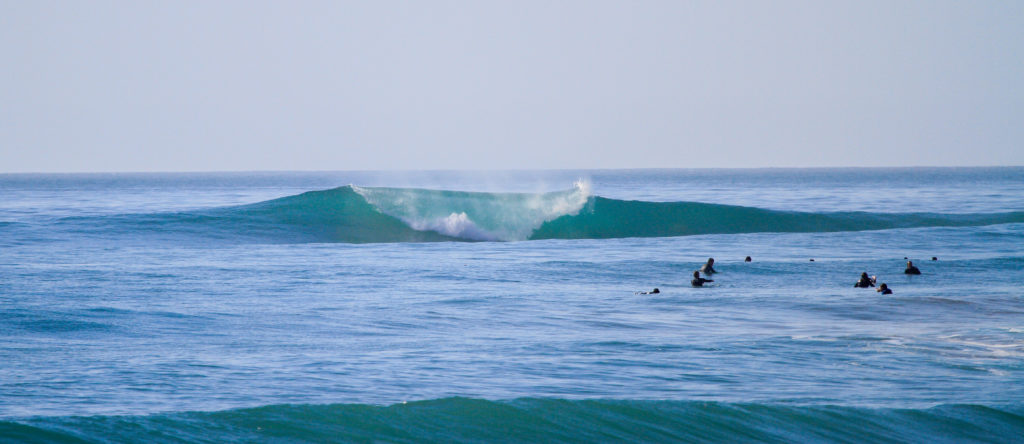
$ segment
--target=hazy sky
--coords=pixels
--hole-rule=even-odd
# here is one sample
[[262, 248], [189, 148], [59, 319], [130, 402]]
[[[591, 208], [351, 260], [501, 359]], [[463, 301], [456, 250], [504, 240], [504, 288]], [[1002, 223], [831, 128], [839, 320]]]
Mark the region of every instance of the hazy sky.
[[42, 1], [0, 0], [0, 172], [427, 169], [986, 165], [1024, 165], [1024, 1], [689, 2], [685, 1], [362, 1]]

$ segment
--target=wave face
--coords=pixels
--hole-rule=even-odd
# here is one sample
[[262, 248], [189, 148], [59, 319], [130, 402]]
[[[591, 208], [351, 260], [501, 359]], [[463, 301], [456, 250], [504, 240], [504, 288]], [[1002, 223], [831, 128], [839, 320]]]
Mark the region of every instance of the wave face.
[[136, 416], [52, 417], [0, 422], [0, 438], [14, 442], [492, 442], [924, 442], [1013, 442], [1024, 435], [1024, 409], [974, 405], [947, 405], [924, 409], [876, 409], [835, 406], [789, 406], [772, 404], [664, 401], [526, 399], [500, 401], [460, 398], [448, 398], [391, 405], [386, 407], [355, 404], [315, 405], [280, 405], [216, 412], [197, 412]]
[[661, 237], [708, 234], [771, 232], [829, 232], [948, 226], [974, 226], [1024, 222], [1024, 212], [981, 214], [887, 213], [848, 212], [816, 213], [769, 210], [749, 207], [688, 202], [651, 202], [618, 200], [592, 196], [576, 215], [566, 215], [545, 223], [532, 233], [530, 239], [564, 239], [642, 237]]
[[262, 235], [288, 241], [323, 241], [357, 243], [378, 242], [415, 242], [448, 241], [456, 239], [431, 230], [418, 230], [396, 218], [383, 213], [370, 203], [351, 186], [347, 186], [327, 190], [306, 192], [301, 194], [248, 205], [215, 209], [200, 214], [229, 224], [228, 231], [240, 230], [253, 235]]
[[573, 189], [547, 193], [492, 193], [348, 186], [299, 194], [252, 204], [184, 212], [65, 218], [60, 223], [69, 225], [74, 234], [134, 233], [146, 236], [169, 236], [178, 242], [180, 236], [262, 242], [329, 242], [362, 243], [461, 241], [515, 241], [545, 239], [593, 239], [639, 237], [666, 237], [705, 234], [771, 232], [826, 232], [876, 230], [897, 228], [973, 226], [1024, 222], [1024, 212], [970, 214], [833, 212], [823, 213], [780, 211], [748, 207], [690, 202], [654, 202], [619, 200], [590, 195], [586, 184], [578, 184]]
[[65, 230], [76, 238], [90, 238], [105, 239], [111, 235], [118, 236], [127, 235], [147, 240], [162, 239], [178, 242], [193, 240], [207, 241], [292, 243], [323, 242], [363, 243], [452, 241], [457, 239], [432, 231], [417, 230], [400, 220], [382, 213], [349, 186], [320, 191], [313, 191], [252, 204], [170, 213], [131, 214], [108, 216], [65, 217], [57, 222], [58, 228]]

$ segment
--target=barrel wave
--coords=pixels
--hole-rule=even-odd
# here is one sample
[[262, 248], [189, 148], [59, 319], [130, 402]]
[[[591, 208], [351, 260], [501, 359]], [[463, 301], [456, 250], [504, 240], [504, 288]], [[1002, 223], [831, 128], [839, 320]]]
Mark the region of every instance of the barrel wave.
[[529, 399], [498, 401], [463, 398], [449, 398], [382, 406], [355, 404], [313, 405], [279, 405], [215, 412], [190, 412], [136, 416], [46, 417], [0, 422], [0, 438], [18, 442], [529, 442], [976, 442], [1012, 442], [1024, 435], [1024, 411], [1018, 406], [948, 405], [922, 409], [886, 409], [839, 406], [793, 406], [773, 404], [673, 401]]
[[171, 236], [177, 242], [183, 238], [217, 239], [241, 242], [318, 242], [373, 243], [460, 241], [517, 241], [547, 239], [594, 239], [640, 237], [665, 237], [708, 234], [774, 232], [828, 232], [874, 230], [901, 228], [974, 226], [1024, 222], [1024, 212], [973, 214], [835, 212], [820, 213], [770, 210], [758, 208], [694, 202], [656, 202], [620, 200], [591, 195], [587, 185], [581, 183], [571, 189], [546, 193], [491, 193], [419, 189], [346, 186], [304, 193], [247, 205], [200, 209], [183, 212], [90, 217], [65, 218], [59, 222], [78, 234], [102, 236], [106, 233], [131, 233], [141, 235]]

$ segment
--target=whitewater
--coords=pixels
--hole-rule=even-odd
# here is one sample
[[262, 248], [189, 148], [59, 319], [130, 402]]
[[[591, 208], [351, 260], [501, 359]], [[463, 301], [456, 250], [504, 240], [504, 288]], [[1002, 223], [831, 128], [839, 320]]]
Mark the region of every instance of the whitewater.
[[[546, 442], [1019, 442], [1024, 425], [1024, 167], [1002, 168], [519, 171], [374, 173], [366, 172], [157, 174], [0, 174], [0, 442], [222, 442], [227, 441]], [[720, 272], [706, 288], [690, 288], [689, 275], [711, 256]], [[851, 285], [865, 271], [895, 290], [889, 297]], [[908, 259], [923, 270], [919, 277], [901, 273]]]

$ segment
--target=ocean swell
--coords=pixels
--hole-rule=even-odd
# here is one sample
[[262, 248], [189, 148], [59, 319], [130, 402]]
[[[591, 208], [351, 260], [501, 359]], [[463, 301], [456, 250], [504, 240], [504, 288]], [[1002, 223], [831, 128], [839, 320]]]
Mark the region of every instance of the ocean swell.
[[1024, 222], [1024, 212], [977, 214], [895, 213], [845, 212], [818, 213], [771, 210], [749, 207], [691, 202], [654, 202], [618, 200], [594, 196], [577, 214], [563, 216], [545, 223], [531, 234], [530, 239], [588, 239], [638, 237], [662, 237], [709, 234], [772, 232], [828, 232], [878, 230], [899, 228], [975, 226]]
[[821, 213], [771, 210], [749, 207], [692, 202], [655, 202], [620, 200], [591, 195], [587, 186], [579, 184], [572, 189], [547, 193], [489, 193], [437, 190], [345, 186], [327, 190], [313, 191], [252, 204], [172, 213], [132, 214], [112, 216], [63, 218], [57, 223], [75, 236], [105, 236], [129, 234], [149, 238], [169, 237], [175, 241], [194, 239], [242, 242], [328, 242], [361, 243], [463, 241], [515, 241], [545, 239], [588, 239], [642, 237], [664, 237], [707, 234], [773, 232], [824, 232], [878, 230], [900, 228], [974, 226], [1024, 222], [1024, 212], [972, 214], [837, 212]]
[[20, 442], [454, 442], [900, 442], [1013, 442], [1024, 435], [1024, 410], [1017, 406], [946, 405], [923, 409], [886, 409], [840, 406], [798, 406], [774, 404], [679, 401], [530, 399], [502, 401], [462, 398], [447, 398], [382, 406], [355, 404], [313, 405], [279, 405], [215, 412], [189, 412], [136, 416], [44, 417], [0, 422], [0, 438]]

